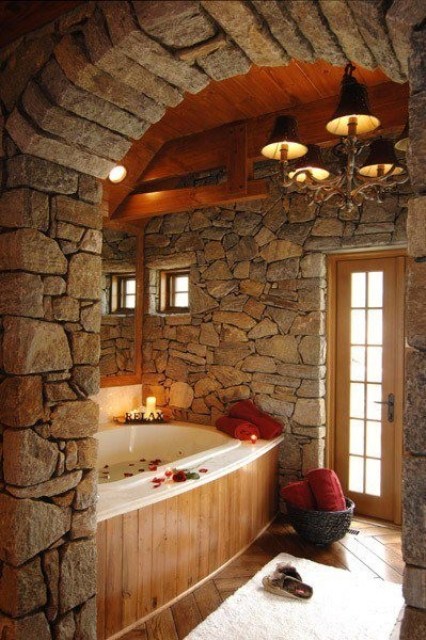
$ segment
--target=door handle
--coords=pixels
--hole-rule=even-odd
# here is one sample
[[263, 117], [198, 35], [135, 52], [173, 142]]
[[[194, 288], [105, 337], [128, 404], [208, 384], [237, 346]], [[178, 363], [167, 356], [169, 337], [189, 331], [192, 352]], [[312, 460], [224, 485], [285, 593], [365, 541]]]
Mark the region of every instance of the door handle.
[[377, 404], [383, 404], [387, 405], [387, 418], [388, 422], [394, 422], [395, 399], [395, 398], [394, 394], [390, 393], [388, 396], [387, 400], [383, 401], [373, 401]]

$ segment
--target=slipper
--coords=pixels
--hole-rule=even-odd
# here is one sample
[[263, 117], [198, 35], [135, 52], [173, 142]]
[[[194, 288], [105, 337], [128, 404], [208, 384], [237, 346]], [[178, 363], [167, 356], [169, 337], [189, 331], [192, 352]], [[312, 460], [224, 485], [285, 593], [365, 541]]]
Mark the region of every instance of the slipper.
[[311, 586], [304, 583], [303, 582], [300, 575], [292, 565], [287, 565], [283, 563], [278, 563], [274, 572], [269, 576], [263, 576], [262, 583], [266, 590], [277, 595], [284, 596], [288, 596], [300, 599], [307, 599], [311, 598], [313, 594], [313, 590]]

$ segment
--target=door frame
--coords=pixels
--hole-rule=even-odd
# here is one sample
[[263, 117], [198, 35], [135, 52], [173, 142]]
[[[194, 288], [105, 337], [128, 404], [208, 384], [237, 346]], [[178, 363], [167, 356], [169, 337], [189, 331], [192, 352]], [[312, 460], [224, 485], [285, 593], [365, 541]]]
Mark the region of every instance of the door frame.
[[[381, 249], [341, 252], [327, 255], [327, 280], [328, 284], [327, 317], [327, 344], [326, 375], [327, 383], [326, 406], [327, 423], [326, 436], [326, 467], [334, 468], [335, 457], [336, 413], [335, 393], [336, 385], [336, 310], [337, 268], [338, 262], [379, 258], [405, 258], [397, 263], [396, 296], [405, 298], [405, 276], [407, 252], [405, 246], [393, 249]], [[403, 421], [404, 401], [396, 407], [395, 420], [395, 474], [396, 478], [394, 496], [394, 524], [402, 524], [402, 469], [403, 447]], [[396, 357], [396, 378], [402, 381], [402, 398], [405, 398], [404, 360], [405, 356], [405, 303], [397, 311], [396, 322], [399, 348]]]

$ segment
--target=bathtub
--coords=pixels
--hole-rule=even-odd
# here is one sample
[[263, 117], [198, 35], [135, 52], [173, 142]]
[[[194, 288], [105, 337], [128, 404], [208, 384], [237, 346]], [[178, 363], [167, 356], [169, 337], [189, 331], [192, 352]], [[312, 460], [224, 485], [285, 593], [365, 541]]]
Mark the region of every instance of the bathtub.
[[[132, 476], [98, 485], [97, 521], [98, 575], [97, 609], [98, 613], [98, 640], [114, 640], [138, 625], [144, 620], [191, 590], [250, 545], [275, 516], [277, 510], [278, 466], [279, 447], [283, 436], [270, 441], [259, 440], [254, 444], [233, 439], [211, 427], [186, 423], [157, 425], [110, 426], [96, 435], [99, 442], [99, 471], [105, 466], [142, 458], [149, 460], [160, 458], [167, 464], [159, 464], [155, 471], [135, 472]], [[170, 479], [158, 486], [152, 480], [156, 477], [163, 477], [167, 467], [199, 471], [199, 478], [176, 483]]]

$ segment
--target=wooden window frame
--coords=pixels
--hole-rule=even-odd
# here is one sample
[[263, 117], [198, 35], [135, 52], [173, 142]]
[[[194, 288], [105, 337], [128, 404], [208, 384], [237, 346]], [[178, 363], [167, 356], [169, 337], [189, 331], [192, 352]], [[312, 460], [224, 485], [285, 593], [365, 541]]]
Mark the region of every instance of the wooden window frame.
[[160, 313], [171, 314], [189, 314], [189, 305], [186, 307], [176, 306], [171, 303], [176, 292], [174, 290], [174, 281], [176, 277], [184, 275], [188, 276], [188, 299], [189, 297], [189, 269], [172, 269], [168, 270], [162, 270], [160, 273], [160, 294], [159, 298], [160, 302]]
[[[110, 294], [109, 307], [111, 315], [130, 315], [136, 312], [137, 279], [137, 273], [119, 273], [117, 274], [111, 274], [111, 281]], [[125, 283], [130, 280], [135, 280], [135, 307], [127, 307], [123, 304], [126, 293], [125, 290]]]

